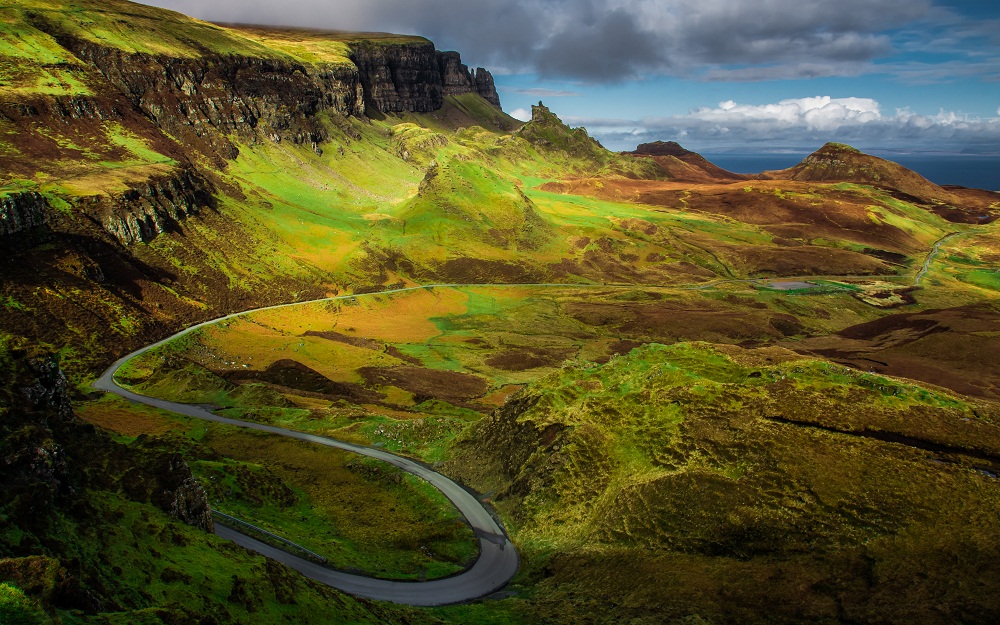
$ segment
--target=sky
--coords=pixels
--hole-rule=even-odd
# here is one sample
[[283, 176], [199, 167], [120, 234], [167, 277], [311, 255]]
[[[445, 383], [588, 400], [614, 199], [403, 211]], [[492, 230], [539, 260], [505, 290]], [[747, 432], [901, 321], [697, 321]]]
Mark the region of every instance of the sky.
[[869, 151], [976, 153], [1000, 154], [1000, 1], [987, 0], [338, 0], [148, 0], [144, 3], [173, 9], [205, 20], [413, 34], [430, 37], [441, 50], [458, 50], [468, 65], [485, 67], [493, 72], [505, 110], [521, 120], [530, 117], [530, 106], [541, 101], [572, 126], [583, 126], [610, 149], [627, 150], [652, 140], [677, 141], [689, 149], [705, 152], [811, 151], [827, 141], [841, 141]]

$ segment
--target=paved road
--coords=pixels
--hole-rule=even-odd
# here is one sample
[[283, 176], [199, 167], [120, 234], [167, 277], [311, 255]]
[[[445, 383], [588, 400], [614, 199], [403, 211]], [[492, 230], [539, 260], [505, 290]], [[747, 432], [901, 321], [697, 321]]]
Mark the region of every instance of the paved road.
[[194, 326], [165, 340], [132, 353], [113, 364], [93, 385], [97, 389], [115, 393], [129, 400], [195, 418], [270, 433], [337, 448], [382, 460], [429, 482], [441, 491], [456, 507], [474, 530], [479, 542], [479, 556], [473, 565], [460, 574], [440, 579], [422, 582], [381, 580], [332, 570], [283, 551], [224, 526], [217, 526], [217, 535], [285, 564], [311, 578], [357, 596], [417, 606], [431, 606], [458, 603], [486, 596], [504, 587], [518, 571], [519, 559], [516, 551], [503, 530], [475, 497], [451, 480], [419, 463], [384, 451], [282, 428], [221, 417], [200, 406], [169, 401], [140, 395], [122, 388], [114, 381], [114, 373], [130, 359], [198, 328], [248, 313], [241, 313]]
[[[476, 498], [449, 479], [416, 462], [379, 450], [286, 429], [221, 417], [202, 407], [143, 396], [124, 389], [115, 382], [114, 374], [130, 359], [201, 328], [254, 313], [327, 301], [346, 300], [438, 288], [506, 287], [567, 288], [669, 288], [681, 290], [700, 290], [727, 283], [760, 283], [759, 279], [719, 279], [704, 283], [688, 285], [581, 284], [536, 283], [532, 284], [444, 284], [424, 285], [366, 294], [346, 295], [309, 301], [266, 307], [229, 315], [192, 326], [172, 336], [127, 355], [113, 364], [93, 385], [97, 389], [115, 393], [129, 400], [199, 419], [271, 433], [338, 448], [385, 461], [426, 480], [440, 490], [466, 518], [479, 539], [480, 556], [470, 568], [456, 576], [424, 582], [411, 582], [380, 580], [331, 570], [283, 551], [224, 526], [218, 526], [217, 534], [256, 552], [284, 563], [311, 578], [358, 596], [420, 606], [443, 605], [471, 600], [485, 596], [505, 586], [515, 574], [519, 565], [518, 555], [504, 532]], [[916, 280], [917, 284], [941, 245], [954, 234], [938, 241]], [[857, 278], [862, 276], [805, 276], [781, 278], [782, 280]]]

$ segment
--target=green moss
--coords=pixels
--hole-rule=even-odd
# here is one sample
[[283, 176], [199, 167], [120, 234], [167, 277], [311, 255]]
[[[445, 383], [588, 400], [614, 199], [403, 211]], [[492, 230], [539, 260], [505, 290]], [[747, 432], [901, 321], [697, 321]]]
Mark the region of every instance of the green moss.
[[0, 583], [0, 623], [7, 625], [41, 625], [51, 622], [38, 605], [27, 597], [22, 590], [8, 583]]

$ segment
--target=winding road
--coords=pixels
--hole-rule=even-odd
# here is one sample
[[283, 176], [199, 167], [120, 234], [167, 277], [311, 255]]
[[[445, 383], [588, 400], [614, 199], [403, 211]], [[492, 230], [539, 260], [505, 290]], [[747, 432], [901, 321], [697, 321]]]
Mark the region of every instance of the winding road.
[[[423, 582], [382, 580], [333, 570], [289, 553], [222, 525], [216, 525], [216, 535], [280, 562], [315, 580], [360, 597], [417, 606], [437, 606], [464, 602], [486, 596], [502, 588], [513, 578], [519, 567], [519, 556], [507, 535], [476, 497], [448, 478], [419, 463], [378, 449], [361, 446], [292, 430], [219, 416], [200, 406], [169, 401], [137, 394], [119, 386], [115, 380], [115, 373], [129, 360], [198, 329], [255, 312], [302, 305], [316, 302], [304, 302], [295, 304], [268, 307], [230, 315], [190, 327], [170, 337], [125, 356], [113, 364], [92, 386], [97, 389], [117, 394], [129, 400], [189, 417], [264, 432], [337, 448], [387, 462], [430, 483], [444, 494], [456, 507], [472, 528], [479, 542], [479, 556], [471, 566], [457, 575]], [[396, 293], [433, 287], [412, 287], [378, 294]], [[357, 298], [361, 295], [347, 295], [317, 301]]]
[[[413, 291], [440, 288], [502, 287], [569, 288], [658, 288], [651, 285], [537, 283], [533, 284], [437, 284], [416, 286], [365, 294], [344, 295], [302, 302], [265, 307], [232, 314], [189, 327], [165, 339], [136, 351], [118, 360], [93, 383], [94, 388], [119, 395], [129, 400], [189, 417], [269, 433], [336, 448], [384, 461], [425, 480], [441, 491], [456, 507], [472, 528], [479, 541], [479, 556], [473, 564], [461, 573], [444, 578], [420, 582], [384, 580], [334, 570], [284, 551], [223, 525], [216, 525], [217, 535], [258, 553], [283, 563], [310, 578], [360, 597], [417, 606], [433, 606], [459, 603], [484, 597], [502, 588], [513, 578], [519, 567], [519, 557], [507, 535], [476, 497], [448, 478], [417, 462], [380, 450], [288, 429], [223, 417], [197, 405], [179, 403], [138, 394], [117, 385], [115, 373], [131, 359], [199, 329], [250, 314], [323, 302], [389, 295]], [[694, 285], [673, 285], [661, 287], [682, 290], [702, 290], [726, 283], [757, 283], [757, 279], [721, 279]], [[943, 244], [960, 233], [950, 233], [935, 244], [913, 284], [918, 285]], [[808, 280], [822, 276], [806, 276]], [[859, 276], [838, 276], [845, 279]]]

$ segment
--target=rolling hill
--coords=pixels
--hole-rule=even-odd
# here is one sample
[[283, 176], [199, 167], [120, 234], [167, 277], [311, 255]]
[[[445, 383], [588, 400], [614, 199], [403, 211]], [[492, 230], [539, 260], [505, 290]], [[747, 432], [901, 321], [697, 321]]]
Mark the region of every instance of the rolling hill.
[[[631, 153], [614, 153], [540, 103], [526, 124], [505, 115], [491, 75], [421, 37], [214, 24], [122, 0], [13, 0], [0, 9], [0, 467], [0, 608], [33, 623], [465, 623], [910, 623], [987, 622], [995, 612], [999, 370], [996, 361], [1000, 194], [933, 184], [902, 166], [830, 143], [790, 169], [747, 176], [730, 173], [675, 143], [647, 143]], [[211, 536], [211, 508], [228, 510], [328, 553], [338, 567], [411, 580], [455, 573], [471, 556], [470, 530], [422, 485], [382, 465], [204, 424], [94, 393], [87, 384], [116, 358], [193, 324], [233, 312], [334, 296], [350, 297], [227, 320], [128, 363], [120, 380], [143, 394], [213, 406], [220, 413], [385, 448], [431, 464], [490, 500], [522, 556], [522, 570], [505, 596], [475, 604], [425, 610], [354, 599]], [[389, 293], [418, 284], [456, 285]]]

